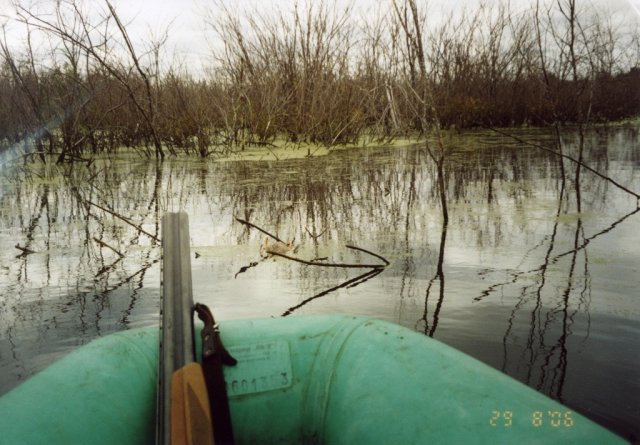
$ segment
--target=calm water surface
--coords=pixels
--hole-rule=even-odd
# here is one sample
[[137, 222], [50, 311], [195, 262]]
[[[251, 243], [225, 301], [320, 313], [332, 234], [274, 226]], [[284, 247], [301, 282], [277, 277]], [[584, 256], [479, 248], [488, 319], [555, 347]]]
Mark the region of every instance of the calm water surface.
[[[309, 314], [361, 314], [395, 322], [445, 342], [528, 384], [626, 437], [640, 438], [640, 303], [640, 214], [636, 198], [582, 168], [579, 188], [575, 186], [576, 165], [565, 161], [565, 181], [558, 157], [491, 134], [479, 133], [447, 137], [451, 151], [446, 164], [447, 199], [450, 221], [444, 228], [433, 163], [421, 147], [339, 150], [322, 157], [291, 160], [225, 161], [174, 159], [160, 163], [125, 154], [98, 160], [90, 165], [56, 166], [36, 164], [28, 170], [4, 167], [0, 187], [0, 394], [6, 391], [66, 353], [93, 338], [119, 330], [158, 323], [160, 271], [159, 220], [165, 211], [185, 210], [190, 214], [194, 299], [210, 304], [219, 320]], [[640, 141], [636, 127], [593, 130], [586, 138], [585, 162], [630, 189], [640, 192]], [[299, 246], [295, 255], [306, 260], [325, 257], [334, 262], [379, 263], [375, 257], [346, 247], [355, 245], [384, 256], [391, 263], [381, 274], [365, 276], [350, 288], [339, 285], [369, 271], [308, 266], [280, 258], [260, 260], [261, 233], [236, 221], [237, 216]], [[565, 151], [577, 157], [576, 135], [568, 131], [563, 142]], [[529, 131], [521, 135], [539, 142], [552, 143], [545, 131]], [[24, 256], [15, 244], [35, 252]], [[130, 224], [110, 214], [110, 210], [129, 219]]]

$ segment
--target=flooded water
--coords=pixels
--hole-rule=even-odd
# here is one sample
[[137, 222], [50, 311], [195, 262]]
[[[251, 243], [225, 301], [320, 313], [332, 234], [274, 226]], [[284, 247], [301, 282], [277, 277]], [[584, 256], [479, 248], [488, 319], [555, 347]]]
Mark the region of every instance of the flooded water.
[[[445, 163], [449, 222], [444, 226], [434, 163], [421, 146], [334, 150], [326, 156], [275, 161], [268, 152], [261, 161], [174, 159], [161, 163], [125, 154], [98, 159], [90, 165], [55, 166], [34, 164], [29, 173], [5, 167], [0, 188], [0, 394], [68, 352], [96, 337], [120, 330], [158, 323], [160, 277], [159, 220], [165, 211], [185, 210], [189, 213], [195, 300], [211, 305], [218, 320], [311, 314], [359, 314], [396, 322], [453, 346], [547, 394], [631, 440], [640, 437], [640, 303], [640, 215], [637, 198], [583, 168], [579, 188], [575, 184], [576, 165], [566, 160], [564, 182], [559, 158], [542, 150], [520, 146], [507, 138], [486, 132], [446, 138], [451, 151]], [[637, 126], [593, 130], [587, 135], [584, 159], [589, 166], [640, 193], [640, 140]], [[360, 247], [385, 258], [390, 263], [379, 275], [374, 268], [332, 268], [302, 264], [282, 258], [261, 259], [262, 233], [238, 221], [247, 221], [299, 247], [290, 255], [319, 262], [383, 264], [380, 258], [347, 246]], [[521, 137], [551, 144], [551, 136], [543, 131], [520, 132]], [[565, 133], [564, 152], [577, 157], [576, 134]]]

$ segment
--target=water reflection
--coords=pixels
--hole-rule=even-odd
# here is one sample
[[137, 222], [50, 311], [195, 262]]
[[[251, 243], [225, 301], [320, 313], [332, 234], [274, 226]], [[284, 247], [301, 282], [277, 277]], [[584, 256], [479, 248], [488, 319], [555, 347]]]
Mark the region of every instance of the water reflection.
[[[432, 279], [428, 281], [424, 306], [424, 312], [420, 322], [424, 322], [424, 333], [430, 337], [434, 336], [439, 320], [439, 315], [444, 301], [445, 291], [444, 259], [448, 224], [443, 224], [438, 258], [436, 272]], [[428, 314], [429, 306], [429, 299], [431, 295], [432, 287], [436, 281], [438, 284], [438, 297], [433, 314], [431, 327], [429, 324], [429, 318]]]
[[[125, 153], [94, 161], [91, 165], [55, 166], [38, 164], [5, 176], [0, 204], [0, 367], [3, 392], [68, 349], [110, 331], [156, 323], [159, 304], [159, 220], [164, 211], [186, 210], [190, 214], [192, 245], [198, 256], [192, 260], [195, 297], [213, 305], [219, 319], [322, 313], [362, 314], [395, 321], [453, 345], [628, 435], [635, 433], [640, 414], [615, 407], [640, 396], [640, 387], [622, 372], [638, 360], [617, 350], [637, 350], [637, 339], [607, 337], [611, 320], [617, 317], [638, 334], [637, 274], [619, 272], [633, 270], [637, 261], [638, 212], [636, 199], [584, 170], [578, 183], [574, 166], [540, 150], [523, 147], [500, 135], [480, 133], [450, 136], [446, 143], [454, 149], [444, 165], [449, 223], [443, 224], [435, 165], [420, 147], [335, 151], [324, 158], [252, 162], [206, 162], [184, 158], [152, 163]], [[637, 128], [602, 129], [586, 135], [583, 157], [590, 166], [632, 189], [640, 190], [640, 160]], [[368, 263], [372, 257], [345, 247], [352, 244], [379, 253], [391, 261], [385, 269], [351, 270], [311, 267], [279, 258], [260, 261], [261, 234], [238, 222], [236, 217], [263, 227], [280, 239], [296, 241], [299, 258], [348, 263]], [[599, 404], [593, 405], [590, 387], [603, 387], [603, 380], [625, 378], [623, 389], [599, 393]], [[604, 351], [616, 358], [600, 365], [601, 375], [585, 374], [583, 367]], [[580, 140], [569, 132], [564, 139], [564, 153], [576, 155]], [[523, 136], [547, 144], [553, 136], [537, 130]], [[255, 262], [253, 266], [238, 274], [239, 269]], [[35, 253], [17, 250], [16, 244]]]

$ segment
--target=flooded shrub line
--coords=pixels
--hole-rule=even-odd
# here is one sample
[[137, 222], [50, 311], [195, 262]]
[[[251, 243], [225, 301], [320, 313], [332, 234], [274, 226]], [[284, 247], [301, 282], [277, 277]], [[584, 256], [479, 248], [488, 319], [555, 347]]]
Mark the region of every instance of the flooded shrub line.
[[272, 147], [276, 141], [332, 146], [370, 141], [387, 142], [406, 135], [428, 133], [436, 120], [442, 129], [607, 121], [637, 116], [640, 112], [640, 67], [635, 56], [639, 43], [637, 23], [614, 23], [599, 10], [578, 9], [574, 0], [564, 0], [515, 12], [506, 1], [464, 12], [454, 11], [441, 22], [430, 21], [425, 4], [416, 0], [397, 0], [364, 15], [330, 0], [300, 4], [266, 13], [243, 10], [224, 0], [211, 7], [204, 27], [218, 37], [221, 45], [210, 52], [213, 69], [197, 78], [185, 67], [163, 55], [170, 30], [149, 41], [134, 41], [113, 4], [99, 13], [81, 1], [64, 0], [33, 11], [17, 0], [14, 23], [32, 38], [49, 42], [54, 54], [41, 56], [29, 44], [19, 47], [0, 37], [0, 150], [17, 149], [56, 156], [59, 163], [127, 146], [159, 158], [181, 152], [203, 156], [256, 146]]

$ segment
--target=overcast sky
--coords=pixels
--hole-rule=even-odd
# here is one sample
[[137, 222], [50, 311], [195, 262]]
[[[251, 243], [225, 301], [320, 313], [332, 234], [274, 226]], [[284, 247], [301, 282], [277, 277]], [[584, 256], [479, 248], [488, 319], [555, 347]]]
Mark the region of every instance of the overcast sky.
[[[199, 45], [205, 27], [203, 17], [206, 10], [211, 8], [215, 2], [210, 0], [111, 0], [121, 15], [133, 21], [132, 24], [142, 32], [150, 26], [157, 29], [158, 25], [173, 23], [171, 27], [172, 38], [184, 49], [188, 51]], [[578, 4], [587, 7], [589, 5], [616, 13], [621, 11], [624, 15], [631, 13], [640, 17], [640, 0], [577, 0]], [[470, 8], [482, 2], [487, 4], [498, 3], [498, 0], [427, 0], [431, 12], [444, 14], [448, 9], [452, 9], [465, 7]], [[284, 10], [290, 9], [296, 0], [235, 0], [234, 4], [239, 8], [251, 9], [253, 6], [273, 8], [278, 7]], [[337, 0], [338, 3], [353, 4], [355, 12], [365, 12], [390, 2], [382, 0]], [[513, 10], [527, 9], [535, 0], [510, 0]]]
[[[204, 18], [206, 11], [215, 5], [215, 0], [111, 0], [122, 20], [127, 24], [127, 28], [135, 44], [139, 44], [153, 34], [157, 35], [169, 25], [170, 36], [165, 49], [173, 56], [191, 65], [197, 65], [207, 59], [213, 36], [207, 29]], [[640, 19], [640, 0], [576, 0], [581, 7], [595, 7], [620, 17]], [[472, 8], [482, 0], [428, 0], [430, 15], [437, 20], [438, 13], [442, 18], [448, 9]], [[236, 0], [228, 3], [239, 9], [251, 9], [255, 6], [272, 9], [290, 10], [296, 0]], [[6, 24], [10, 39], [23, 40], [18, 37], [19, 26], [11, 22], [12, 11], [11, 0], [0, 0], [0, 21]], [[354, 13], [363, 14], [370, 10], [390, 2], [383, 0], [335, 0], [339, 3], [350, 4], [354, 6]], [[526, 10], [534, 0], [510, 0], [512, 11]], [[20, 0], [22, 4], [52, 4], [55, 0]], [[97, 8], [104, 9], [104, 3], [100, 0], [92, 0], [89, 4], [95, 4]], [[498, 0], [483, 0], [487, 4], [497, 3]], [[305, 0], [298, 0], [303, 4]], [[334, 0], [325, 0], [330, 3]]]

